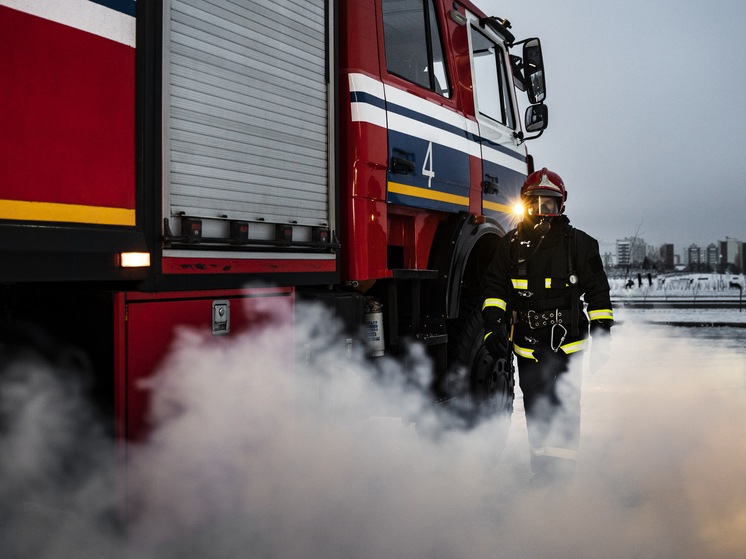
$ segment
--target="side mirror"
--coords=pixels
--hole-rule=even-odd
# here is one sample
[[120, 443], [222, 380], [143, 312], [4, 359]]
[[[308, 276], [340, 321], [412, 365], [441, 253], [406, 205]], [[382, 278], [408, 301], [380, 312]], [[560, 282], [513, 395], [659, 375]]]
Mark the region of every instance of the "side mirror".
[[530, 103], [534, 104], [543, 102], [546, 96], [543, 60], [540, 42], [539, 38], [532, 38], [523, 43], [523, 67], [524, 79]]
[[526, 131], [530, 133], [543, 131], [548, 126], [548, 111], [547, 106], [543, 104], [531, 105], [526, 110], [524, 122]]

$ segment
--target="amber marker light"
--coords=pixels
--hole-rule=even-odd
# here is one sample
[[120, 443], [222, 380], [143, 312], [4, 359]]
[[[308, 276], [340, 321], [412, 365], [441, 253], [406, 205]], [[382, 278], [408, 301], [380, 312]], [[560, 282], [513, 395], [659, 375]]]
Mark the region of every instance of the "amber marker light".
[[150, 254], [146, 252], [129, 252], [127, 253], [121, 253], [119, 257], [120, 267], [150, 267]]

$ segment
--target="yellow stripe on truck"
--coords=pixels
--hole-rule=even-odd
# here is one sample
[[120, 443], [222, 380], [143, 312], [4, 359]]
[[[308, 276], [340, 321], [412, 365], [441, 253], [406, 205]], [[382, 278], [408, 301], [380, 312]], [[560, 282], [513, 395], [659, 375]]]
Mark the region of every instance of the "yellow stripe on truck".
[[130, 209], [55, 203], [9, 200], [0, 200], [0, 219], [27, 221], [61, 222], [132, 226], [136, 225], [135, 209]]
[[513, 213], [513, 208], [509, 206], [483, 200], [482, 204], [484, 209], [487, 209], [504, 213]]
[[428, 189], [410, 186], [392, 182], [388, 182], [388, 191], [398, 194], [409, 196], [429, 199], [469, 207], [469, 198], [467, 197], [456, 195]]

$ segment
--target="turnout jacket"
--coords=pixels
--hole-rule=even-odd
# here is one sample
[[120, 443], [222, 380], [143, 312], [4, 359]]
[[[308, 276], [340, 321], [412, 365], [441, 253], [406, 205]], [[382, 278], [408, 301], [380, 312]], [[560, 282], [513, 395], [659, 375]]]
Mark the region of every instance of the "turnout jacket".
[[[500, 240], [494, 257], [485, 273], [485, 299], [482, 308], [486, 331], [509, 324], [513, 325], [512, 340], [515, 353], [522, 357], [537, 360], [533, 351], [551, 346], [551, 350], [559, 349], [567, 355], [587, 348], [589, 319], [594, 333], [598, 328], [606, 335], [614, 321], [609, 294], [609, 284], [604, 271], [597, 241], [584, 232], [571, 226], [567, 217], [563, 215], [552, 220], [550, 229], [543, 238], [532, 230], [533, 225], [525, 221]], [[584, 312], [582, 296], [587, 307], [588, 317]]]

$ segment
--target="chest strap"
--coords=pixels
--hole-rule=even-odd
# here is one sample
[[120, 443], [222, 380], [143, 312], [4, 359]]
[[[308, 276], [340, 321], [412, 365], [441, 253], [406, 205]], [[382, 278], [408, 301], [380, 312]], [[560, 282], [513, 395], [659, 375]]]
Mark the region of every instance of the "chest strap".
[[574, 256], [576, 249], [576, 231], [574, 227], [570, 229], [568, 236], [568, 248], [567, 252], [568, 262], [568, 279], [574, 278], [574, 283], [571, 279], [572, 288], [571, 307], [571, 334], [574, 338], [579, 335], [579, 318], [580, 312], [579, 281], [579, 277], [574, 266]]
[[570, 307], [570, 302], [563, 297], [548, 299], [536, 299], [516, 297], [510, 302], [513, 308], [520, 311], [526, 311], [530, 310], [537, 311], [543, 311], [553, 309]]

